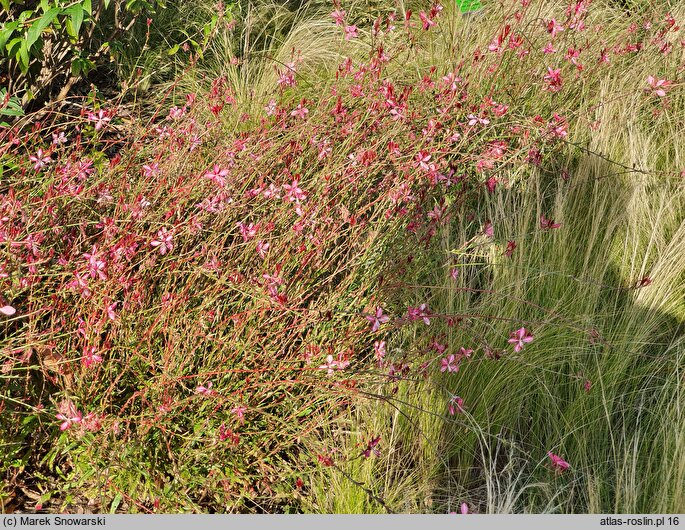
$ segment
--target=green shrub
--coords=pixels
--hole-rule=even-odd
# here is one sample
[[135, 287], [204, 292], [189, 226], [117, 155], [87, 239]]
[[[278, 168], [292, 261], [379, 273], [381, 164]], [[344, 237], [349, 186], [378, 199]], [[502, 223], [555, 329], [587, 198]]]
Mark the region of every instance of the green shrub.
[[10, 94], [20, 94], [24, 104], [32, 100], [44, 101], [55, 93], [60, 97], [64, 96], [77, 79], [87, 74], [106, 59], [114, 48], [117, 40], [121, 40], [134, 25], [145, 25], [146, 19], [157, 9], [165, 9], [166, 4], [159, 0], [113, 0], [80, 0], [76, 1], [58, 0], [0, 0], [4, 21], [0, 29], [0, 67]]

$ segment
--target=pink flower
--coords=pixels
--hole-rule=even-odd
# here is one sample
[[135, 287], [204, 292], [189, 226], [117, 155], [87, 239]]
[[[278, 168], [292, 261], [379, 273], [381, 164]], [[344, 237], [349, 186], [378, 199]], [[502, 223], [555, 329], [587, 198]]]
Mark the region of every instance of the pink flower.
[[458, 372], [459, 368], [459, 364], [454, 364], [456, 359], [454, 354], [450, 354], [450, 355], [441, 359], [441, 366], [440, 371], [443, 372], [447, 371], [449, 373], [455, 372], [454, 373]]
[[267, 281], [266, 286], [270, 296], [274, 297], [278, 297], [278, 286], [283, 285], [283, 280], [280, 276], [276, 275], [263, 274], [262, 277]]
[[492, 223], [488, 221], [483, 227], [483, 234], [490, 238], [494, 238], [494, 229]]
[[242, 222], [238, 222], [237, 225], [242, 236], [244, 241], [247, 242], [255, 237], [259, 228], [259, 225], [254, 226], [254, 223], [250, 223], [249, 226]]
[[570, 468], [569, 463], [559, 456], [555, 454], [548, 450], [548, 456], [552, 462], [552, 467], [559, 472], [562, 472]]
[[97, 257], [97, 250], [95, 244], [90, 254], [86, 253], [82, 256], [88, 260], [89, 271], [88, 271], [92, 279], [98, 277], [102, 280], [106, 280], [107, 277], [104, 271], [106, 266], [105, 262]]
[[358, 32], [357, 34], [358, 28], [354, 25], [349, 25], [344, 27], [345, 35], [345, 40], [349, 41], [350, 40], [354, 38], [358, 37]]
[[379, 434], [379, 436], [370, 440], [367, 444], [367, 448], [362, 452], [360, 456], [362, 455], [366, 458], [370, 457], [372, 453], [376, 456], [380, 456], [380, 450], [376, 447], [380, 441], [381, 437]]
[[516, 242], [509, 240], [511, 241], [507, 241], [507, 246], [505, 252], [505, 256], [510, 258], [513, 254], [513, 253], [517, 246]]
[[337, 9], [330, 14], [330, 15], [334, 20], [336, 25], [343, 26], [344, 26], [344, 18], [347, 12]]
[[657, 79], [653, 76], [649, 75], [647, 79], [647, 82], [652, 89], [644, 89], [648, 92], [651, 92], [655, 94], [660, 97], [666, 96], [666, 91], [664, 90], [671, 85], [671, 82], [664, 79]]
[[430, 318], [429, 320], [430, 312], [428, 309], [426, 304], [422, 304], [418, 307], [408, 307], [408, 317], [410, 321], [422, 319], [426, 325], [430, 325]]
[[[492, 110], [496, 117], [501, 117], [505, 114], [506, 114], [510, 106], [499, 103], [493, 102]], [[499, 142], [505, 146], [506, 146], [506, 142]]]
[[552, 36], [553, 39], [558, 33], [563, 31], [564, 27], [560, 24], [553, 18], [547, 23], [547, 30]]
[[92, 295], [92, 291], [88, 287], [88, 282], [86, 273], [74, 273], [75, 278], [66, 285], [72, 289], [79, 290], [84, 298], [88, 298]]
[[276, 101], [275, 99], [271, 98], [268, 103], [264, 108], [265, 111], [268, 116], [272, 116], [276, 114], [276, 110], [277, 106]]
[[210, 380], [210, 382], [206, 383], [206, 385], [200, 385], [196, 388], [195, 393], [200, 394], [208, 396], [213, 394], [214, 392], [212, 389], [213, 384]]
[[428, 213], [428, 218], [431, 219], [437, 223], [439, 223], [442, 219], [442, 217], [445, 213], [445, 208], [441, 208], [436, 204], [434, 208], [429, 212]]
[[65, 134], [64, 131], [59, 131], [59, 133], [55, 132], [52, 133], [52, 144], [57, 146], [63, 144], [67, 143], [68, 139]]
[[377, 307], [375, 315], [370, 315], [366, 316], [366, 319], [373, 323], [372, 332], [376, 332], [380, 328], [381, 324], [388, 322], [391, 319], [386, 315], [384, 315], [381, 307]]
[[0, 313], [1, 313], [7, 316], [11, 316], [15, 314], [17, 310], [13, 307], [9, 305], [5, 305], [1, 307], [0, 308]]
[[586, 393], [589, 393], [591, 389], [592, 385], [592, 383], [590, 380], [586, 380], [584, 383], [584, 389]]
[[470, 359], [472, 354], [475, 351], [472, 349], [467, 349], [463, 347], [461, 347], [459, 351], [459, 355], [464, 358]]
[[382, 363], [386, 354], [386, 345], [385, 341], [375, 341], [374, 346], [375, 356], [379, 363]]
[[419, 14], [422, 24], [424, 30], [428, 30], [431, 26], [435, 26], [436, 24], [434, 21], [429, 18], [428, 17], [425, 12], [421, 11]]
[[552, 136], [560, 138], [564, 138], [568, 136], [568, 124], [567, 119], [554, 112], [553, 116], [553, 120], [549, 122], [548, 129], [549, 132]]
[[583, 70], [584, 66], [577, 61], [580, 55], [581, 50], [574, 49], [569, 47], [566, 55], [566, 59], [576, 66], [579, 71]]
[[350, 365], [350, 362], [344, 358], [343, 354], [342, 353], [338, 355], [338, 358], [337, 363], [338, 369], [342, 370], [346, 368]]
[[486, 118], [482, 118], [477, 116], [473, 114], [469, 114], [467, 117], [469, 121], [468, 122], [468, 126], [473, 126], [477, 124], [486, 125], [487, 125], [491, 122]]
[[549, 42], [543, 49], [543, 53], [547, 54], [551, 54], [556, 52], [557, 51], [553, 46], [552, 42]]
[[171, 233], [165, 228], [161, 228], [157, 233], [157, 240], [153, 240], [150, 244], [154, 247], [159, 247], [160, 254], [164, 255], [169, 252], [173, 249], [173, 237]]
[[512, 332], [508, 341], [509, 344], [514, 344], [514, 351], [519, 352], [523, 349], [524, 345], [533, 341], [533, 335], [528, 332], [524, 327], [522, 327], [516, 331]]
[[541, 215], [540, 220], [540, 225], [541, 229], [555, 229], [560, 227], [562, 225], [559, 223], [555, 223], [553, 219], [548, 219], [543, 215]]
[[349, 366], [349, 361], [345, 360], [340, 354], [337, 360], [334, 360], [332, 355], [328, 355], [326, 359], [326, 363], [320, 366], [319, 369], [323, 369], [327, 370], [327, 374], [329, 375], [333, 374], [334, 370], [337, 369], [341, 370]]
[[328, 355], [326, 359], [326, 363], [320, 366], [319, 365], [319, 369], [326, 369], [328, 374], [329, 375], [333, 374], [334, 371], [337, 366], [337, 362], [333, 360], [333, 356], [332, 355]]
[[108, 113], [101, 109], [97, 112], [97, 115], [92, 112], [88, 112], [87, 116], [88, 120], [96, 122], [95, 125], [95, 130], [98, 131], [102, 129], [110, 120], [111, 122], [111, 117], [109, 117]]
[[455, 267], [456, 268], [452, 268], [450, 272], [450, 276], [454, 282], [455, 281], [456, 281], [459, 275], [459, 269]]
[[444, 353], [446, 350], [447, 346], [441, 343], [436, 340], [435, 340], [430, 345], [431, 349], [432, 349], [440, 354]]
[[47, 164], [51, 162], [51, 157], [47, 154], [40, 148], [36, 151], [36, 155], [30, 155], [29, 160], [34, 163], [34, 170], [38, 171], [44, 168]]
[[461, 397], [454, 395], [450, 400], [448, 408], [450, 415], [454, 415], [457, 412], [464, 413], [463, 403], [463, 399]]
[[401, 104], [403, 105], [395, 105], [391, 108], [390, 113], [392, 116], [394, 121], [396, 121], [404, 119], [404, 113], [406, 110], [406, 104]]
[[56, 418], [64, 422], [60, 425], [60, 430], [64, 431], [65, 430], [75, 423], [81, 423], [82, 419], [82, 413], [76, 409], [74, 403], [70, 400], [62, 400], [57, 406], [57, 413]]
[[257, 242], [256, 248], [257, 252], [262, 259], [264, 259], [270, 247], [270, 243], [261, 240]]
[[[286, 65], [287, 69], [285, 71], [279, 72], [279, 78], [277, 84], [282, 87], [295, 87], [296, 83], [294, 63], [290, 63]], [[275, 111], [275, 105], [274, 107], [274, 113]]]
[[82, 363], [86, 368], [90, 368], [93, 364], [101, 363], [103, 359], [100, 355], [96, 353], [96, 346], [89, 346], [84, 349], [84, 356], [82, 359]]
[[214, 182], [220, 187], [224, 187], [226, 183], [225, 177], [229, 174], [229, 169], [221, 169], [219, 165], [214, 164], [213, 170], [211, 170], [204, 174], [204, 178], [208, 178]]
[[295, 202], [306, 199], [307, 196], [304, 192], [299, 186], [298, 180], [293, 180], [292, 184], [288, 185], [289, 184], [283, 185], [283, 188], [286, 192], [286, 198], [291, 202]]
[[425, 171], [430, 171], [432, 167], [428, 164], [431, 159], [431, 155], [423, 151], [419, 151], [415, 157], [416, 161], [416, 166], [420, 168]]
[[239, 405], [232, 408], [231, 411], [238, 419], [241, 424], [244, 423], [244, 414], [247, 410], [247, 407], [240, 405]]
[[87, 431], [95, 432], [101, 429], [102, 425], [100, 417], [94, 413], [90, 413], [82, 418], [81, 424]]
[[269, 187], [262, 192], [262, 196], [267, 199], [276, 198], [276, 199], [280, 199], [280, 187], [276, 187], [273, 183], [269, 185]]
[[300, 103], [301, 104], [298, 104], [297, 108], [291, 112], [291, 116], [295, 117], [299, 117], [300, 119], [304, 119], [310, 111]]
[[469, 512], [469, 508], [467, 503], [466, 502], [462, 502], [460, 508], [460, 513], [463, 514], [468, 514]]
[[544, 76], [544, 80], [548, 82], [547, 90], [554, 92], [558, 92], [562, 86], [561, 69], [553, 69], [550, 67], [548, 67], [548, 74]]
[[142, 167], [144, 175], [147, 179], [155, 175], [159, 172], [159, 164], [157, 163], [153, 163], [148, 165], [147, 164]]
[[178, 108], [180, 107], [175, 106], [171, 108], [170, 108], [168, 117], [173, 120], [175, 120], [179, 119], [184, 116], [186, 109], [186, 107]]
[[106, 311], [109, 319], [113, 321], [117, 321], [117, 316], [115, 310], [118, 303], [119, 302], [115, 302], [107, 306]]
[[82, 413], [79, 411], [75, 411], [73, 415], [69, 415], [61, 413], [56, 415], [56, 418], [63, 422], [60, 426], [60, 430], [63, 431], [70, 427], [73, 424], [77, 423], [81, 423], [82, 419]]

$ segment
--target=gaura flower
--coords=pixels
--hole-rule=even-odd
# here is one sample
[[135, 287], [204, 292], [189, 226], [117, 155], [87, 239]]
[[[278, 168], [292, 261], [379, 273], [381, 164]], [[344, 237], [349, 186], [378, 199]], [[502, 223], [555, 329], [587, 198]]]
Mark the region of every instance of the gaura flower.
[[562, 458], [548, 450], [548, 456], [551, 461], [552, 468], [559, 472], [562, 472], [570, 468], [570, 464]]
[[375, 315], [369, 315], [365, 318], [371, 322], [372, 322], [372, 332], [376, 332], [380, 327], [380, 325], [389, 321], [391, 319], [386, 315], [384, 315], [381, 307], [377, 307], [376, 310]]
[[524, 327], [523, 327], [511, 333], [510, 338], [508, 341], [510, 344], [514, 344], [514, 351], [519, 352], [523, 349], [524, 345], [533, 341], [533, 335], [528, 332]]

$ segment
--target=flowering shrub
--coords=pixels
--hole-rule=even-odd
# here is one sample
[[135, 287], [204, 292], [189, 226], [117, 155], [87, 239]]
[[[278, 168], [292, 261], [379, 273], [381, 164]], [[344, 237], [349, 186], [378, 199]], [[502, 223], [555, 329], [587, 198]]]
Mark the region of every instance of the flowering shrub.
[[[437, 310], [423, 280], [444, 269], [451, 290], [486, 292], [489, 279], [468, 267], [489, 247], [509, 261], [525, 253], [525, 243], [505, 233], [487, 209], [498, 193], [525, 189], [527, 182], [566, 154], [573, 130], [583, 139], [602, 124], [586, 123], [604, 81], [642, 53], [653, 53], [670, 65], [671, 18], [660, 19], [638, 39], [637, 29], [611, 34], [615, 41], [605, 42], [587, 2], [576, 2], [542, 20], [531, 1], [511, 2], [487, 43], [462, 51], [458, 63], [433, 60], [430, 43], [454, 51], [440, 39], [454, 14], [436, 3], [415, 14], [390, 9], [368, 29], [351, 23], [343, 7], [336, 4], [328, 22], [338, 27], [341, 56], [333, 79], [301, 79], [297, 62], [278, 66], [278, 79], [261, 108], [244, 107], [226, 77], [215, 77], [203, 93], [189, 93], [179, 101], [165, 101], [167, 112], [144, 123], [144, 133], [113, 151], [108, 131], [119, 123], [117, 107], [88, 108], [70, 125], [49, 114], [27, 131], [5, 128], [0, 149], [5, 176], [0, 205], [0, 288], [3, 295], [2, 386], [7, 414], [27, 411], [51, 467], [74, 474], [92, 499], [96, 483], [131, 511], [171, 510], [276, 511], [312, 509], [317, 470], [352, 465], [371, 466], [384, 455], [385, 436], [369, 426], [359, 449], [345, 453], [343, 442], [328, 434], [370, 394], [388, 403], [406, 380], [436, 380], [449, 389], [436, 416], [462, 426], [486, 406], [474, 393], [452, 390], [480, 366], [526, 360], [544, 340], [547, 322], [529, 323], [524, 316], [502, 318], [507, 330], [469, 336], [467, 323], [489, 315], [456, 314], [454, 297], [443, 311]], [[649, 64], [654, 73], [626, 85], [658, 119], [677, 101], [675, 72]], [[531, 228], [537, 237], [560, 237], [568, 222], [555, 222], [551, 208], [535, 214]], [[406, 332], [422, 353], [411, 358], [388, 345]], [[541, 445], [534, 450], [548, 455], [561, 481], [576, 469]], [[367, 39], [370, 53], [362, 58], [344, 53], [358, 39]], [[27, 434], [3, 418], [15, 438]], [[460, 242], [443, 243], [460, 230]], [[370, 498], [390, 508], [369, 490]]]

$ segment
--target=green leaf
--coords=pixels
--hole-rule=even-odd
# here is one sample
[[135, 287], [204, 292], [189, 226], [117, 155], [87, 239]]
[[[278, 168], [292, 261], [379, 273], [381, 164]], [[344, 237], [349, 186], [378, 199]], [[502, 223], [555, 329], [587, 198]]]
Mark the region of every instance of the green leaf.
[[205, 39], [205, 44], [209, 36], [214, 29], [218, 21], [218, 16], [214, 15], [211, 20], [211, 21], [204, 25], [203, 28], [203, 32]]
[[459, 9], [462, 13], [469, 13], [481, 9], [482, 7], [480, 0], [457, 0], [457, 5]]
[[9, 6], [9, 0], [0, 0], [0, 6], [7, 12], [9, 12], [10, 7]]
[[0, 115], [9, 116], [15, 116], [15, 117], [24, 115], [24, 113], [22, 109], [17, 109], [11, 108], [8, 106], [7, 108], [1, 109], [0, 110]]
[[51, 8], [43, 16], [32, 24], [27, 33], [27, 41], [28, 51], [39, 38], [45, 28], [50, 25], [61, 12], [60, 8]]
[[[82, 2], [82, 6], [85, 12], [90, 16], [92, 16], [92, 5], [91, 0], [85, 0]], [[105, 5], [105, 8], [107, 8], [107, 5]]]
[[76, 77], [80, 76], [81, 70], [81, 64], [80, 59], [76, 59], [72, 61], [71, 66], [71, 70], [72, 76]]
[[174, 46], [167, 51], [167, 54], [171, 56], [172, 55], [174, 55], [179, 51], [180, 47], [178, 44], [175, 44]]
[[21, 44], [23, 40], [21, 37], [15, 37], [7, 44], [6, 48], [9, 56], [16, 56], [18, 53], [18, 47], [22, 45]]
[[22, 24], [23, 24], [35, 14], [32, 10], [26, 10], [28, 11], [23, 11], [19, 16], [17, 20]]
[[19, 26], [19, 21], [14, 21], [4, 25], [2, 29], [0, 29], [0, 55], [2, 55], [5, 50], [5, 45], [14, 32]]
[[[7, 94], [7, 89], [3, 87], [4, 88], [0, 88], [0, 115], [7, 116], [23, 116], [24, 112], [19, 100], [16, 96], [10, 96], [5, 106], [5, 102]], [[0, 158], [0, 162], [3, 160]]]
[[91, 70], [95, 67], [95, 63], [87, 58], [82, 57], [78, 57], [72, 60], [71, 67], [72, 75], [77, 76], [81, 75], [85, 75]]
[[18, 57], [20, 64], [21, 71], [25, 74], [28, 70], [30, 62], [29, 53], [29, 49], [28, 44], [26, 40], [22, 40], [18, 53]]
[[84, 10], [82, 4], [75, 4], [67, 10], [67, 13], [70, 17], [69, 21], [70, 21], [74, 33], [74, 37], [78, 37], [80, 30], [82, 24], [84, 19]]
[[110, 511], [109, 513], [112, 514], [116, 513], [116, 510], [120, 504], [122, 499], [122, 495], [119, 493], [117, 493], [114, 498], [111, 504]]

